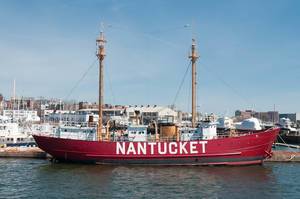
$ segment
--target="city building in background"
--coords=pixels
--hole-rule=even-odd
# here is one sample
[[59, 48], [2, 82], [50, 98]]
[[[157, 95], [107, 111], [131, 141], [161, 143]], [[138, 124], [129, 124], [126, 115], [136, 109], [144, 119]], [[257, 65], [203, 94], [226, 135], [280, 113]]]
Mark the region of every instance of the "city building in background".
[[10, 118], [15, 121], [19, 121], [36, 122], [40, 122], [40, 118], [37, 114], [37, 111], [33, 110], [26, 110], [22, 109], [20, 110], [3, 110], [3, 114], [2, 115], [6, 117]]
[[262, 121], [262, 122], [273, 123], [278, 123], [279, 121], [279, 115], [278, 111], [273, 111], [261, 112], [257, 112], [253, 110], [246, 110], [244, 111], [238, 110], [236, 111], [235, 112], [235, 117], [236, 121], [240, 121], [251, 118], [252, 117], [256, 118]]
[[[30, 97], [12, 97], [7, 100], [4, 96], [0, 94], [0, 115], [1, 115], [23, 121], [59, 123], [59, 122], [76, 123], [84, 123], [88, 124], [97, 123], [98, 117], [98, 104], [94, 102], [63, 101], [59, 99], [52, 98], [48, 99], [43, 97], [36, 98]], [[191, 113], [176, 110], [170, 106], [144, 105], [136, 106], [138, 105], [117, 105], [105, 104], [103, 107], [103, 124], [113, 120], [125, 125], [138, 123], [147, 125], [153, 121], [160, 123], [168, 123], [189, 122], [191, 119]], [[292, 122], [299, 125], [300, 123], [300, 113], [280, 113], [277, 111], [258, 112], [254, 110], [236, 110], [233, 119], [234, 122], [239, 122], [254, 117], [265, 123], [279, 123], [279, 118], [288, 118]], [[197, 115], [197, 120], [202, 120], [205, 116], [198, 112]]]

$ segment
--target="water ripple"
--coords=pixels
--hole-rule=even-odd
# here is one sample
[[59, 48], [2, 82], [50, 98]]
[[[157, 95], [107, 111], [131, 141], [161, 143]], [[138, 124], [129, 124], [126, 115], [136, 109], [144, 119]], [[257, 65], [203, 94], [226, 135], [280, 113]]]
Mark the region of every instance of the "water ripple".
[[143, 167], [139, 166], [111, 166], [91, 165], [69, 164], [53, 164], [46, 160], [18, 159], [0, 159], [0, 169], [1, 173], [0, 184], [0, 198], [111, 198], [300, 198], [300, 178], [296, 177], [300, 170], [299, 164], [273, 164], [269, 163], [262, 166], [230, 167], [210, 167], [178, 166], [174, 167], [168, 166]]

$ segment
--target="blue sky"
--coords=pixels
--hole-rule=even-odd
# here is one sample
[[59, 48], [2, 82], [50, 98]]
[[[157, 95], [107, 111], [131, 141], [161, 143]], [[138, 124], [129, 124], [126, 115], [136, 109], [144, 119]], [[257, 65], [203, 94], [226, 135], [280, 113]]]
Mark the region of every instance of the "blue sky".
[[[37, 1], [10, 1], [0, 0], [0, 92], [7, 98], [12, 95], [12, 80], [17, 79], [17, 96], [44, 96], [64, 99], [76, 83], [95, 60], [95, 39], [100, 29], [100, 22], [106, 24], [105, 32], [108, 42], [106, 46], [107, 56], [105, 60], [105, 102], [115, 104], [148, 104], [167, 105], [172, 104], [179, 86], [189, 62], [188, 57], [192, 37], [196, 37], [198, 50], [201, 56], [197, 64], [198, 78], [198, 99], [199, 111], [230, 115], [237, 109], [254, 109], [258, 111], [273, 110], [274, 103], [280, 112], [300, 112], [300, 66], [299, 62], [300, 42], [300, 2], [283, 0], [273, 1], [246, 1], [242, 0], [188, 1], [161, 0], [157, 1], [136, 0], [112, 1]], [[97, 101], [97, 64], [95, 64], [68, 99]], [[187, 76], [175, 104], [181, 109], [190, 110], [190, 76]], [[187, 24], [192, 24], [188, 27], [183, 27]]]

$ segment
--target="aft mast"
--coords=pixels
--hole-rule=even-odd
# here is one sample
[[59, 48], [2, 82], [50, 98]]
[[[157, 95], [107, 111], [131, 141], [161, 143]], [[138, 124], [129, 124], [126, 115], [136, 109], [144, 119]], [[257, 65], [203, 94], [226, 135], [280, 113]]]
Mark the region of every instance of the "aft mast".
[[196, 126], [196, 92], [196, 83], [197, 85], [196, 78], [196, 62], [199, 57], [197, 54], [196, 49], [195, 39], [192, 39], [191, 55], [188, 57], [191, 59], [192, 65], [192, 127], [195, 128]]
[[103, 78], [104, 68], [103, 61], [105, 57], [105, 50], [104, 45], [106, 42], [106, 40], [104, 38], [104, 34], [101, 30], [99, 37], [96, 40], [97, 50], [97, 54], [96, 54], [99, 61], [99, 115], [97, 133], [97, 139], [98, 141], [102, 141], [102, 130], [103, 122], [102, 124], [103, 118], [103, 113], [104, 95], [104, 83]]

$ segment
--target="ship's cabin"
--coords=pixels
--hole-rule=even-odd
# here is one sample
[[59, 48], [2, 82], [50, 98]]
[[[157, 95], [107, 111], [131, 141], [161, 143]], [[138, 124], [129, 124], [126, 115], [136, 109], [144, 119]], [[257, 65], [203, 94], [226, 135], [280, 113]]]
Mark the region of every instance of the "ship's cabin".
[[202, 122], [200, 122], [198, 129], [199, 133], [201, 138], [205, 140], [216, 139], [217, 137], [217, 124], [216, 122], [204, 121]]
[[147, 141], [148, 136], [147, 134], [147, 130], [148, 126], [146, 125], [131, 125], [130, 127], [129, 125], [127, 130], [128, 136], [128, 140], [131, 141], [136, 142], [140, 142]]
[[87, 140], [95, 140], [96, 138], [96, 129], [92, 127], [85, 127], [67, 126], [60, 126], [56, 131], [56, 136], [60, 138], [76, 139]]
[[180, 140], [182, 141], [199, 140], [200, 138], [200, 134], [198, 128], [184, 127], [183, 127], [179, 129], [180, 133]]
[[181, 141], [199, 140], [203, 140], [216, 139], [217, 137], [217, 123], [213, 122], [204, 121], [200, 122], [197, 128], [185, 127], [179, 128]]

